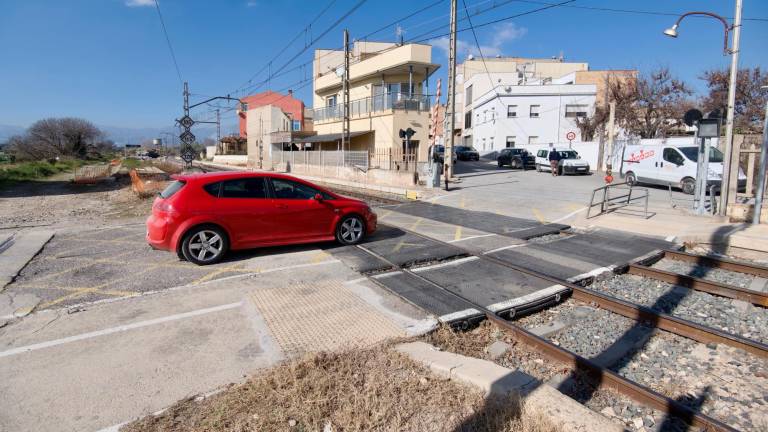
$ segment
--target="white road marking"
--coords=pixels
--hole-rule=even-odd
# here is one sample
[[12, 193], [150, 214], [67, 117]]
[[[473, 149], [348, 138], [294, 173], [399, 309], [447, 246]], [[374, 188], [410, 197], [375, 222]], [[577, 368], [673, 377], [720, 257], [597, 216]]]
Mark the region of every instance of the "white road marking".
[[466, 262], [478, 260], [480, 258], [473, 256], [469, 256], [471, 257], [467, 257], [455, 260], [445, 262], [433, 265], [415, 268], [410, 271], [414, 272], [421, 272], [449, 266], [454, 266]]
[[498, 234], [485, 234], [481, 235], [478, 235], [470, 236], [458, 239], [447, 241], [447, 243], [452, 243], [464, 241], [473, 239], [478, 238], [488, 237], [492, 236], [496, 236]]
[[588, 207], [584, 207], [567, 214], [567, 215], [552, 221], [549, 223], [557, 223], [565, 220], [570, 218], [575, 215], [588, 209], [586, 208]]
[[528, 244], [526, 243], [522, 243], [524, 244], [519, 244], [511, 245], [495, 249], [488, 251], [482, 253], [484, 254], [489, 254], [500, 251], [514, 248], [526, 246]]
[[236, 302], [192, 311], [149, 320], [141, 321], [130, 324], [108, 328], [100, 330], [67, 337], [35, 344], [20, 347], [0, 352], [0, 358], [6, 357], [74, 342], [131, 330], [155, 325], [184, 319], [207, 314], [236, 308], [242, 306], [242, 302]]

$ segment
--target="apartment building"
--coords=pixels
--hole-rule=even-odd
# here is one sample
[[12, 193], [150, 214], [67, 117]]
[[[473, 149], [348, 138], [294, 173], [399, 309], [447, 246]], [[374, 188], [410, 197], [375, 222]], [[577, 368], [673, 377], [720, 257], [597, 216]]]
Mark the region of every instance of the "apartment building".
[[[344, 150], [365, 150], [372, 154], [387, 152], [416, 154], [419, 160], [426, 160], [429, 132], [429, 111], [430, 103], [429, 78], [440, 66], [432, 63], [431, 46], [420, 44], [403, 44], [358, 41], [353, 44], [350, 55], [349, 80], [350, 142]], [[315, 50], [313, 66], [313, 128], [317, 135], [302, 140], [312, 144], [312, 149], [329, 150], [341, 149], [341, 135], [343, 131], [343, 105], [342, 82], [344, 58], [343, 50]], [[410, 128], [415, 131], [409, 146], [399, 135], [399, 131]]]

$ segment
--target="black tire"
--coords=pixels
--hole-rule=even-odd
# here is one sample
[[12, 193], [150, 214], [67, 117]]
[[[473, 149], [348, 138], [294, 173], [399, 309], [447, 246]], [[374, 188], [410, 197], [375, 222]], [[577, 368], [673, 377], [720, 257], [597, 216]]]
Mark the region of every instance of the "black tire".
[[564, 171], [563, 167], [558, 167], [557, 170], [557, 174], [558, 176], [562, 176], [564, 172]]
[[685, 177], [681, 182], [680, 186], [684, 194], [693, 195], [695, 191], [695, 183], [696, 183], [694, 179], [689, 177]]
[[500, 159], [496, 162], [498, 162], [498, 167], [501, 168], [503, 167], [503, 164], [501, 160]]
[[348, 215], [341, 219], [337, 225], [335, 232], [335, 236], [338, 242], [344, 245], [353, 245], [359, 243], [364, 238], [366, 229], [364, 220], [359, 215]]
[[217, 263], [222, 259], [229, 249], [229, 243], [227, 235], [220, 227], [213, 225], [202, 225], [193, 228], [186, 233], [181, 244], [181, 252], [186, 260], [197, 265], [208, 265]]
[[625, 174], [625, 181], [629, 186], [633, 186], [637, 185], [637, 179], [634, 173], [630, 171]]
[[512, 169], [520, 169], [522, 166], [521, 162], [517, 159], [513, 159], [510, 164]]

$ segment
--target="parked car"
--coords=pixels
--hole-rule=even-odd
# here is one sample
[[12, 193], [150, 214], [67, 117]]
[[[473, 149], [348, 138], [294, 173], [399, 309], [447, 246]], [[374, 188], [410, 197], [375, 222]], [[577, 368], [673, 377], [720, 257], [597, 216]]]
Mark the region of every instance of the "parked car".
[[[671, 146], [667, 145], [634, 145], [626, 148], [624, 158], [620, 172], [628, 184], [632, 185], [640, 183], [663, 185], [670, 185], [681, 188], [685, 194], [693, 194], [695, 190], [698, 155], [698, 147], [694, 145]], [[708, 186], [721, 184], [722, 179], [724, 154], [718, 149], [710, 146], [709, 166], [707, 180]], [[741, 191], [746, 188], [746, 176], [743, 170], [739, 169], [737, 184]]]
[[[439, 162], [439, 163], [443, 164], [444, 160], [445, 146], [441, 145], [436, 145], [435, 148], [435, 153]], [[454, 151], [452, 159], [453, 164], [455, 165], [457, 161], [457, 155], [455, 151]]]
[[[571, 174], [590, 174], [590, 164], [581, 158], [576, 151], [569, 149], [554, 149], [559, 153], [561, 158], [558, 165], [558, 175]], [[551, 167], [549, 159], [549, 149], [542, 149], [537, 152], [535, 161], [537, 172], [547, 171], [551, 171]]]
[[311, 183], [288, 175], [244, 172], [214, 172], [210, 173], [173, 176], [174, 181], [165, 188], [155, 200], [151, 215], [146, 222], [148, 243], [152, 248], [176, 252], [182, 258], [199, 265], [211, 264], [220, 261], [228, 251], [266, 246], [306, 243], [335, 240], [344, 245], [356, 244], [377, 229], [377, 216], [364, 201], [341, 196]]
[[526, 169], [535, 167], [535, 156], [529, 153], [527, 150], [519, 148], [505, 148], [500, 151], [497, 158], [498, 166], [501, 167], [508, 165], [512, 168], [517, 169]]
[[474, 148], [467, 146], [457, 146], [455, 149], [456, 155], [458, 160], [467, 161], [479, 161], [479, 154]]

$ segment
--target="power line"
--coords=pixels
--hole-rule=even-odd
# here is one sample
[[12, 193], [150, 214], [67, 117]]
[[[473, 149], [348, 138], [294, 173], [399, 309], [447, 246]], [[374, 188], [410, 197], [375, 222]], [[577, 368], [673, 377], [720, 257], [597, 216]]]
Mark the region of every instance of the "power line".
[[476, 45], [482, 62], [492, 89], [494, 88], [494, 84], [491, 75], [489, 71], [478, 39], [467, 8], [466, 0], [461, 0], [464, 6], [464, 10], [472, 32], [474, 40]]
[[158, 15], [165, 37], [177, 75], [180, 83], [183, 84], [183, 81], [179, 66], [177, 62], [176, 56], [169, 37], [167, 30], [160, 8], [158, 0], [154, 0], [154, 1]]
[[[568, 5], [562, 7], [570, 8], [590, 10], [609, 12], [638, 14], [664, 16], [674, 16], [676, 17], [681, 15], [680, 13], [664, 12], [656, 11], [623, 9], [600, 7], [588, 6]], [[553, 3], [529, 0], [517, 0], [523, 3], [546, 5], [553, 5]], [[742, 18], [742, 20], [768, 22], [768, 18]], [[699, 18], [710, 18], [712, 17], [700, 16], [695, 16]], [[727, 19], [733, 19], [730, 17], [724, 17]]]
[[260, 69], [245, 82], [231, 93], [235, 93], [241, 90], [251, 83], [253, 79], [254, 79], [263, 72], [281, 55], [297, 40], [303, 35], [306, 35], [311, 26], [318, 20], [335, 4], [337, 0], [331, 0], [315, 17], [315, 18], [294, 36], [294, 38], [290, 41], [273, 57]]

